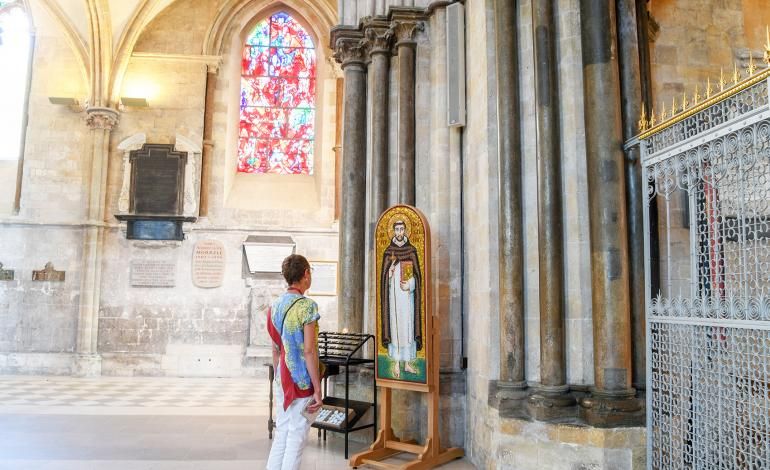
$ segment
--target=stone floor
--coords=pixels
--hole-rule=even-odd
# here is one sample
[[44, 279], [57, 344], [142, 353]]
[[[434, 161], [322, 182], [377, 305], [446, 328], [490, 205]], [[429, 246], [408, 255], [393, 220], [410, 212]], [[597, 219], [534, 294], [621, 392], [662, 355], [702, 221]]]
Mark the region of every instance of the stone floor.
[[[0, 470], [87, 470], [96, 469], [119, 470], [256, 470], [263, 469], [270, 447], [267, 430], [267, 386], [265, 381], [251, 379], [78, 378], [0, 376]], [[312, 428], [301, 468], [312, 470], [340, 470], [348, 467], [343, 454], [341, 439], [318, 440]], [[464, 470], [475, 468], [463, 459], [441, 467], [446, 470]], [[362, 448], [362, 444], [350, 442], [353, 453]]]

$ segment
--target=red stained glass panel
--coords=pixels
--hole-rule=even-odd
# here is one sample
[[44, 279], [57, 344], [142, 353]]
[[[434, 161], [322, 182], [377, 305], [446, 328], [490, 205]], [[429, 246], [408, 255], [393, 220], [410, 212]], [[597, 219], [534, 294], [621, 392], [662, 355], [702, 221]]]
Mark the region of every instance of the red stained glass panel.
[[313, 174], [313, 149], [314, 139], [316, 55], [312, 39], [308, 33], [296, 20], [286, 13], [278, 13], [259, 23], [247, 40], [243, 50], [241, 87], [238, 171], [246, 173]]

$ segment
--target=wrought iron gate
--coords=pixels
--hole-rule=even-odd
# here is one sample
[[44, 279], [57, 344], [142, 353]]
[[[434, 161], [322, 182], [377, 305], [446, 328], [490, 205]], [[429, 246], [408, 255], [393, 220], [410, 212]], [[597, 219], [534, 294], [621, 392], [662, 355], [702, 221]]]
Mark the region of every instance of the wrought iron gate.
[[[770, 100], [768, 93], [770, 72], [765, 71], [743, 81], [736, 78], [734, 87], [719, 93], [688, 109], [687, 97], [676, 113], [663, 123], [644, 132], [640, 138], [643, 172], [647, 196], [644, 209], [647, 288], [647, 387], [648, 468], [659, 469], [770, 469]], [[651, 275], [653, 264], [659, 270], [660, 286], [652, 293]], [[649, 259], [658, 248], [659, 260]]]

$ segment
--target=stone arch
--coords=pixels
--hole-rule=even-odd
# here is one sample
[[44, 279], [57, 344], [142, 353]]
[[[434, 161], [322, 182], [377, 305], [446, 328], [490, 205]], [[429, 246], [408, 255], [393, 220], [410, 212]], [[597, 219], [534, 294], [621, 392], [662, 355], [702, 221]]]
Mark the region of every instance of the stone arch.
[[271, 13], [284, 9], [295, 15], [300, 20], [305, 22], [304, 26], [313, 34], [316, 40], [316, 47], [329, 48], [322, 40], [328, 37], [328, 33], [335, 24], [336, 20], [336, 10], [325, 0], [314, 1], [286, 0], [277, 2], [273, 0], [229, 0], [221, 9], [214, 20], [205, 39], [202, 54], [207, 55], [222, 55], [226, 40], [234, 30], [242, 32], [257, 24], [255, 18], [261, 18]]

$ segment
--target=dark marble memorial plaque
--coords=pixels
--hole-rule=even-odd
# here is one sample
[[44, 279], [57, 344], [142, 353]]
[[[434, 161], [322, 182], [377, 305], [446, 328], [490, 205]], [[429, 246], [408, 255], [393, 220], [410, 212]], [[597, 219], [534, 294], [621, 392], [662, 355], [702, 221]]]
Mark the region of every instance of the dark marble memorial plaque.
[[15, 271], [13, 270], [7, 270], [3, 269], [3, 265], [4, 264], [0, 263], [0, 281], [13, 281], [15, 276]]
[[131, 152], [132, 173], [131, 178], [131, 212], [136, 215], [148, 214], [159, 215], [180, 215], [183, 206], [184, 188], [184, 172], [186, 163], [187, 153], [174, 151], [173, 145], [145, 144], [141, 150]]
[[65, 271], [59, 271], [55, 270], [53, 264], [50, 262], [48, 262], [43, 270], [34, 270], [32, 276], [33, 281], [61, 282], [65, 282]]
[[181, 221], [177, 220], [154, 220], [139, 219], [128, 221], [127, 234], [127, 239], [142, 240], [176, 240], [180, 241], [184, 239]]

